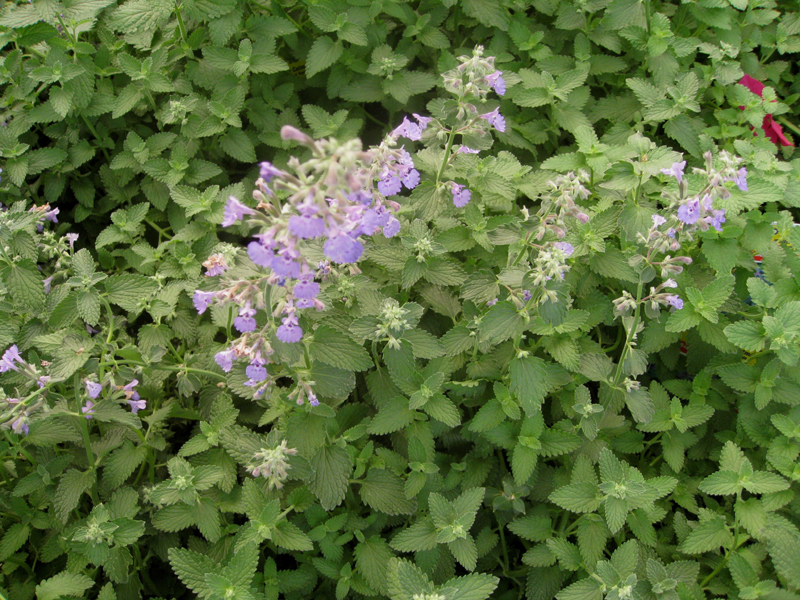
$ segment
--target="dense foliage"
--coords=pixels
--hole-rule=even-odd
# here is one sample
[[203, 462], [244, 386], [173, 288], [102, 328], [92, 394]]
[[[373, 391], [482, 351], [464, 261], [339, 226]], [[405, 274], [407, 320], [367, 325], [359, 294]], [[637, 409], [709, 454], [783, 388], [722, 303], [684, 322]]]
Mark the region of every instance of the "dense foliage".
[[796, 2], [767, 0], [322, 0], [34, 0], [7, 3], [0, 13], [0, 157], [0, 596], [9, 600], [183, 598], [250, 600], [365, 597], [398, 600], [703, 600], [710, 598], [797, 600], [800, 589], [800, 498], [800, 167], [793, 146], [798, 127], [800, 16]]

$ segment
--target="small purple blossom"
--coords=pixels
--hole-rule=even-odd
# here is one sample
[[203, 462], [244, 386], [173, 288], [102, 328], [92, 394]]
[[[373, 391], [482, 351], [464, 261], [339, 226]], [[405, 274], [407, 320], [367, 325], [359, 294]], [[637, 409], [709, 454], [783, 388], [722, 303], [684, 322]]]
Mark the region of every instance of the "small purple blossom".
[[425, 130], [430, 122], [434, 120], [430, 117], [425, 117], [415, 113], [413, 113], [414, 118], [418, 121], [420, 130]]
[[274, 177], [283, 175], [283, 172], [275, 167], [268, 160], [263, 162], [259, 163], [260, 171], [260, 178], [264, 179], [266, 183], [269, 183]]
[[276, 334], [279, 340], [285, 343], [295, 343], [300, 341], [303, 336], [303, 332], [300, 327], [296, 316], [290, 315], [282, 319], [282, 325], [277, 330]]
[[250, 380], [256, 383], [266, 380], [267, 376], [267, 372], [265, 366], [265, 361], [260, 358], [255, 358], [246, 369], [246, 374]]
[[220, 275], [226, 271], [229, 267], [226, 262], [225, 257], [221, 254], [217, 253], [210, 256], [202, 264], [207, 270], [204, 276], [211, 277]]
[[293, 293], [296, 298], [307, 299], [313, 299], [320, 293], [320, 287], [318, 283], [310, 279], [302, 279], [294, 286]]
[[255, 211], [242, 203], [238, 199], [231, 195], [224, 209], [224, 219], [222, 223], [222, 227], [228, 227], [232, 225], [236, 222], [243, 219], [247, 215], [254, 215]]
[[404, 176], [403, 176], [401, 180], [404, 186], [408, 189], [413, 189], [419, 184], [420, 180], [420, 176], [419, 172], [415, 169], [410, 169], [408, 173]]
[[678, 285], [676, 281], [672, 279], [668, 279], [662, 283], [663, 287], [673, 289], [678, 287]]
[[209, 307], [212, 304], [215, 297], [215, 293], [198, 290], [196, 290], [193, 297], [193, 303], [195, 308], [199, 314], [203, 314]]
[[51, 290], [51, 286], [54, 278], [54, 276], [49, 276], [51, 277], [46, 278], [42, 281], [44, 288], [45, 294], [49, 294]]
[[738, 187], [742, 191], [748, 191], [746, 176], [747, 178], [747, 171], [745, 167], [742, 167], [736, 174], [733, 179]]
[[686, 165], [686, 161], [682, 161], [680, 162], [676, 162], [668, 169], [661, 169], [661, 173], [665, 175], [675, 177], [679, 183], [681, 183], [684, 175], [684, 170]]
[[100, 383], [89, 381], [91, 380], [86, 379], [85, 384], [89, 397], [93, 399], [97, 399], [102, 390], [102, 386]]
[[506, 90], [505, 82], [502, 76], [502, 71], [496, 71], [491, 74], [486, 76], [485, 79], [498, 95], [502, 96], [505, 94]]
[[79, 236], [79, 234], [75, 233], [69, 233], [65, 236], [69, 244], [70, 250], [73, 250], [74, 244], [77, 240]]
[[298, 237], [304, 239], [310, 239], [322, 236], [324, 231], [324, 220], [319, 217], [294, 215], [289, 220], [289, 228], [292, 233]]
[[220, 367], [223, 371], [228, 372], [232, 369], [233, 361], [235, 357], [235, 352], [231, 349], [219, 352], [215, 356], [215, 361]]
[[132, 398], [127, 401], [131, 408], [132, 414], [137, 414], [139, 410], [143, 410], [146, 409], [146, 400], [138, 399], [134, 399]]
[[311, 298], [298, 298], [295, 303], [295, 307], [299, 309], [304, 309], [311, 308], [315, 306], [315, 300]]
[[382, 173], [378, 183], [378, 191], [385, 196], [392, 196], [398, 194], [402, 190], [401, 183], [402, 183], [400, 178], [392, 172], [387, 170]]
[[532, 292], [529, 290], [524, 290], [523, 293], [523, 300], [526, 302], [530, 301], [532, 297]]
[[712, 210], [712, 216], [706, 218], [710, 225], [714, 227], [718, 231], [722, 231], [722, 224], [726, 221], [724, 208], [719, 210]]
[[27, 436], [29, 433], [28, 417], [24, 415], [20, 415], [11, 425], [13, 431], [17, 434], [23, 434]]
[[453, 198], [453, 203], [456, 207], [461, 208], [467, 205], [471, 198], [471, 191], [464, 186], [453, 182], [451, 185], [451, 191]]
[[275, 273], [284, 277], [297, 278], [300, 273], [300, 265], [291, 257], [283, 255], [278, 255], [273, 258], [270, 266]]
[[462, 145], [458, 148], [457, 153], [466, 154], [477, 154], [481, 151], [478, 150], [467, 147], [467, 146]]
[[271, 267], [274, 256], [273, 251], [257, 241], [251, 241], [247, 247], [247, 252], [250, 259], [257, 265], [267, 268]]
[[564, 242], [556, 242], [552, 245], [556, 248], [560, 250], [568, 257], [572, 255], [574, 251], [574, 247], [570, 243]]
[[362, 244], [357, 240], [347, 235], [338, 235], [327, 240], [324, 245], [324, 252], [326, 256], [336, 263], [355, 263], [361, 256], [364, 249]]
[[480, 118], [484, 119], [492, 126], [496, 129], [501, 132], [505, 132], [506, 125], [504, 117], [499, 113], [499, 108], [497, 108], [493, 111], [480, 115]]
[[315, 393], [310, 391], [309, 391], [307, 396], [308, 398], [309, 404], [313, 407], [318, 406], [320, 403]]
[[241, 333], [251, 332], [255, 330], [257, 326], [256, 320], [254, 318], [257, 312], [256, 309], [251, 308], [249, 302], [245, 306], [240, 309], [238, 314], [239, 316], [234, 319], [234, 327]]
[[679, 207], [677, 213], [679, 221], [680, 220], [686, 224], [695, 224], [699, 218], [700, 210], [700, 202], [696, 199], [692, 199], [685, 204]]
[[405, 116], [401, 124], [390, 133], [394, 137], [405, 137], [413, 141], [417, 141], [421, 139], [421, 133], [422, 129], [419, 125], [412, 122]]
[[94, 408], [94, 404], [91, 400], [87, 400], [85, 405], [81, 409], [81, 411], [84, 415], [86, 419], [92, 419], [95, 411]]
[[668, 304], [679, 310], [683, 308], [684, 304], [683, 300], [677, 295], [672, 294], [665, 297]]
[[498, 298], [496, 297], [486, 302], [487, 306], [493, 306], [497, 304], [498, 300]]
[[0, 359], [0, 373], [12, 370], [18, 371], [18, 368], [15, 363], [25, 364], [20, 355], [16, 345], [13, 345], [7, 349]]
[[658, 227], [666, 223], [666, 219], [662, 216], [658, 214], [655, 214], [651, 216], [651, 217], [653, 224], [654, 227]]
[[401, 225], [400, 221], [393, 216], [392, 216], [387, 224], [383, 229], [383, 233], [385, 237], [389, 238], [393, 237], [400, 231]]

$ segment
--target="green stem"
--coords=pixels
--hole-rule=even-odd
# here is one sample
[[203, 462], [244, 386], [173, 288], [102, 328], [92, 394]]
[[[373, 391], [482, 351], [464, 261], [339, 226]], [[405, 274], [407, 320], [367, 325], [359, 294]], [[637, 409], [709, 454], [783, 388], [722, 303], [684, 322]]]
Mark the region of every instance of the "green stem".
[[455, 135], [455, 128], [451, 128], [445, 150], [445, 154], [443, 159], [442, 164], [437, 175], [435, 183], [437, 188], [441, 179], [446, 168], [450, 161], [450, 155]]
[[[83, 120], [86, 125], [97, 141], [102, 144], [102, 141], [96, 130], [92, 124], [85, 115], [81, 114]], [[102, 145], [99, 146], [107, 162], [109, 162], [110, 158], [105, 147]]]
[[[95, 458], [91, 446], [91, 442], [88, 430], [88, 426], [87, 419], [83, 418], [80, 418], [82, 435], [90, 468], [92, 471], [96, 471]], [[96, 484], [93, 484], [90, 489], [90, 494], [94, 505], [97, 505], [99, 502], [96, 491]]]
[[[734, 540], [732, 546], [728, 550], [723, 558], [714, 570], [699, 584], [704, 588], [713, 578], [717, 576], [726, 565], [731, 555], [738, 548], [739, 534], [739, 523], [738, 512], [734, 510], [735, 517], [734, 522]], [[737, 494], [737, 502], [741, 502], [741, 490]]]
[[634, 313], [633, 320], [630, 327], [626, 333], [626, 340], [622, 350], [612, 384], [612, 388], [616, 388], [620, 381], [624, 362], [631, 347], [633, 339], [636, 334], [641, 317], [640, 313], [642, 292], [644, 284], [640, 277], [637, 288], [636, 301], [636, 307]]
[[189, 47], [189, 45], [186, 33], [186, 28], [184, 23], [182, 17], [180, 6], [176, 6], [175, 13], [177, 20], [178, 27], [182, 40], [187, 47]]
[[121, 364], [134, 365], [145, 367], [151, 367], [157, 370], [165, 370], [175, 372], [189, 372], [211, 376], [221, 380], [227, 380], [226, 376], [218, 373], [202, 369], [193, 368], [184, 366], [160, 365], [148, 365], [139, 361], [131, 360], [115, 360], [111, 362], [102, 362], [98, 364], [98, 367], [110, 366], [116, 366]]
[[170, 235], [163, 229], [148, 219], [144, 219], [144, 222], [151, 226], [154, 229], [162, 236], [169, 240], [170, 239], [172, 239], [172, 236]]

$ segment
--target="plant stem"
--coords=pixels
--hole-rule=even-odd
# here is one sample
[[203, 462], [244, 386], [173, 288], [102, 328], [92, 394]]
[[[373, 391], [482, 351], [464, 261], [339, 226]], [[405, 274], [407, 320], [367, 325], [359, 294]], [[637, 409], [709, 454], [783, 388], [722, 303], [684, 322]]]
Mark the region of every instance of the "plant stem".
[[450, 155], [455, 135], [455, 127], [451, 128], [447, 143], [446, 145], [444, 157], [439, 171], [437, 174], [436, 181], [435, 183], [437, 187], [441, 179], [446, 168], [450, 161]]
[[[739, 521], [738, 514], [734, 509], [734, 540], [732, 545], [726, 553], [722, 560], [717, 566], [699, 585], [703, 588], [724, 568], [733, 552], [737, 549], [739, 538]], [[741, 490], [737, 494], [737, 502], [741, 502]]]
[[620, 381], [624, 361], [630, 349], [637, 331], [640, 319], [641, 298], [644, 284], [640, 275], [636, 296], [636, 306], [630, 328], [627, 328], [625, 345], [623, 347], [612, 384], [612, 388], [616, 388]]

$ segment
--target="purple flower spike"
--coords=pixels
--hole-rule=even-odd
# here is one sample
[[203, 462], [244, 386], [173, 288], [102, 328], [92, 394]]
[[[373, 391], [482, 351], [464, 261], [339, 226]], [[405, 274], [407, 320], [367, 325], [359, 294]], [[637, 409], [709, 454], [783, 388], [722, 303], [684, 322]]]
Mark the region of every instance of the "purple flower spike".
[[136, 399], [130, 399], [127, 401], [130, 406], [133, 414], [137, 414], [139, 410], [143, 410], [146, 409], [146, 400]]
[[231, 349], [219, 352], [215, 356], [215, 361], [220, 367], [223, 371], [228, 372], [232, 369], [233, 361], [235, 357], [235, 352]]
[[502, 71], [495, 71], [495, 72], [485, 77], [486, 80], [498, 95], [503, 96], [506, 91], [505, 81], [502, 77]]
[[224, 219], [222, 223], [222, 227], [228, 227], [232, 225], [236, 222], [243, 219], [247, 215], [252, 215], [256, 214], [254, 210], [241, 203], [238, 199], [233, 196], [229, 196], [229, 199], [224, 210]]
[[294, 215], [289, 220], [289, 228], [291, 232], [299, 238], [306, 239], [316, 238], [322, 236], [324, 231], [324, 219], [312, 216], [302, 216]]
[[401, 225], [398, 219], [392, 216], [387, 224], [383, 229], [383, 233], [385, 237], [389, 238], [393, 237], [400, 231]]
[[319, 294], [320, 288], [319, 284], [313, 280], [303, 279], [298, 282], [294, 287], [293, 293], [296, 298], [307, 299], [313, 299]]
[[193, 304], [199, 314], [203, 314], [209, 307], [212, 304], [215, 297], [215, 293], [198, 290], [196, 290], [193, 297]]
[[471, 191], [464, 186], [453, 182], [451, 185], [451, 190], [453, 197], [453, 203], [456, 207], [461, 208], [467, 205], [471, 198]]
[[504, 117], [499, 113], [499, 108], [496, 108], [494, 111], [480, 115], [480, 118], [484, 119], [492, 126], [496, 129], [501, 132], [505, 132], [506, 125]]
[[362, 244], [358, 240], [354, 239], [347, 235], [341, 235], [328, 239], [324, 245], [324, 252], [326, 256], [336, 263], [355, 263], [361, 256], [364, 249]]
[[684, 175], [684, 170], [686, 165], [686, 161], [683, 161], [674, 163], [669, 169], [661, 169], [661, 173], [665, 175], [675, 177], [679, 183], [681, 183]]
[[668, 304], [679, 310], [683, 308], [684, 304], [683, 300], [677, 295], [668, 295], [666, 298]]
[[693, 199], [678, 208], [678, 219], [687, 224], [695, 224], [699, 218], [700, 210], [700, 203], [698, 199]]
[[92, 419], [94, 412], [94, 404], [91, 400], [87, 400], [86, 404], [81, 409], [82, 414], [83, 412], [86, 419]]
[[247, 305], [239, 310], [239, 316], [234, 319], [234, 327], [241, 333], [251, 332], [255, 330], [257, 326], [255, 318], [257, 311], [249, 306], [249, 302]]
[[416, 124], [409, 121], [408, 117], [404, 117], [402, 123], [390, 133], [394, 137], [405, 137], [413, 141], [421, 140], [421, 133], [422, 129]]
[[91, 381], [87, 379], [85, 382], [86, 387], [89, 397], [93, 399], [97, 399], [102, 390], [102, 385], [99, 383]]
[[282, 319], [282, 325], [277, 330], [277, 336], [279, 340], [285, 343], [295, 343], [300, 341], [303, 336], [303, 331], [299, 326], [297, 318], [293, 316], [288, 316]]

